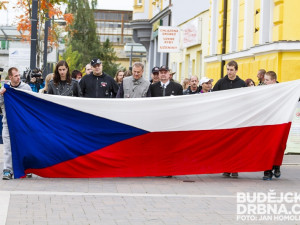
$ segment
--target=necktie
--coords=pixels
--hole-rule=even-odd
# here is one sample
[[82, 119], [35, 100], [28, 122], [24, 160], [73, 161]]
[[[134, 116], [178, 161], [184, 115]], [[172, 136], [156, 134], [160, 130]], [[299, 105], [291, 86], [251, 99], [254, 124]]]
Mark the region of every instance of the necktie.
[[165, 84], [163, 84], [163, 96], [165, 96]]

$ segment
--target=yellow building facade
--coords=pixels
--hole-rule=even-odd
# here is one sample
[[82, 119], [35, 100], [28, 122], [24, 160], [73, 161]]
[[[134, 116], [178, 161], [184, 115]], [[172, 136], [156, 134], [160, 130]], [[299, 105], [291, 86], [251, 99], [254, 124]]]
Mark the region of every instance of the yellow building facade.
[[283, 82], [293, 80], [300, 79], [300, 20], [297, 18], [300, 10], [300, 2], [297, 0], [211, 0], [210, 9], [209, 38], [209, 52], [205, 59], [205, 72], [206, 76], [218, 80], [221, 76], [223, 68], [223, 75], [226, 75], [226, 69], [223, 65], [232, 60], [236, 60], [239, 66], [238, 75], [243, 79], [251, 78], [257, 82], [257, 73], [259, 69], [271, 70], [277, 73], [279, 82]]

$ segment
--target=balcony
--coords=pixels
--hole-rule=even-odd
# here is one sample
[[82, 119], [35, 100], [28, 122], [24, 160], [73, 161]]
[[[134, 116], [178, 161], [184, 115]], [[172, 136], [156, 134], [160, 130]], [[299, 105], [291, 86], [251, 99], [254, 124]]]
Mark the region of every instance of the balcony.
[[152, 25], [149, 21], [150, 20], [135, 20], [131, 22], [131, 27], [133, 30], [133, 38], [136, 43], [140, 43], [145, 47], [147, 51], [149, 50], [150, 42], [151, 39]]

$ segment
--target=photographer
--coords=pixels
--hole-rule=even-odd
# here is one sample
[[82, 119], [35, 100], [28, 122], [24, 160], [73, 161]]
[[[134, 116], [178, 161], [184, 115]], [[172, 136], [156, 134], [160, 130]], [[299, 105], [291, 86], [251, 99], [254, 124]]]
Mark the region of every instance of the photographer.
[[39, 69], [37, 68], [33, 70], [30, 73], [30, 80], [29, 84], [32, 90], [32, 91], [37, 92], [44, 87], [44, 84], [42, 76], [42, 71]]

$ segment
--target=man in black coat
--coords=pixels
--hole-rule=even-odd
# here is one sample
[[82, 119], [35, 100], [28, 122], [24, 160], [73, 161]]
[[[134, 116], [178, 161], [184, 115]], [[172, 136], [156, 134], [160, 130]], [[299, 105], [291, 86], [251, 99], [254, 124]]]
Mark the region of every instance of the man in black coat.
[[246, 83], [241, 79], [237, 76], [238, 69], [238, 65], [237, 62], [233, 61], [229, 61], [226, 66], [227, 70], [227, 75], [219, 80], [217, 82], [214, 86], [213, 91], [215, 91], [231, 89], [243, 87], [246, 87]]
[[[227, 75], [219, 80], [217, 82], [214, 86], [213, 91], [225, 90], [229, 89], [233, 89], [237, 88], [246, 87], [246, 83], [241, 79], [237, 76], [238, 69], [238, 65], [237, 62], [233, 61], [229, 61], [226, 66], [227, 70]], [[224, 172], [223, 175], [223, 177], [230, 177], [237, 178], [238, 176], [238, 172]]]
[[183, 95], [183, 87], [179, 84], [173, 81], [170, 81], [170, 71], [168, 67], [169, 66], [161, 66], [159, 69], [159, 74], [160, 82], [159, 82], [152, 84], [150, 88], [151, 92], [151, 97], [169, 96], [182, 95]]
[[83, 97], [94, 98], [115, 98], [117, 94], [119, 87], [114, 79], [110, 76], [102, 71], [103, 67], [102, 62], [97, 58], [96, 58], [91, 61], [92, 71], [91, 73], [84, 76], [81, 80], [79, 84], [82, 92]]

